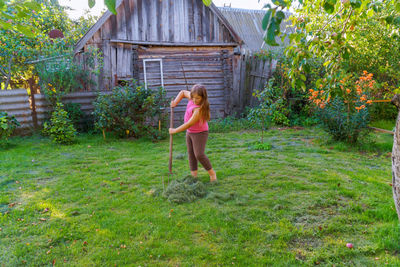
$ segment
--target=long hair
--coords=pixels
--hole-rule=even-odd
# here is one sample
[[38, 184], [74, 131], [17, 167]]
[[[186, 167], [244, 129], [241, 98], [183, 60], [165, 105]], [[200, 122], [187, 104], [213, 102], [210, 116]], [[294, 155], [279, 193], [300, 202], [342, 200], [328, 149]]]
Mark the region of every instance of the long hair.
[[199, 111], [201, 119], [203, 122], [211, 120], [210, 119], [210, 108], [208, 98], [207, 91], [204, 85], [199, 84], [195, 84], [192, 88], [190, 94], [191, 99], [194, 93], [195, 94], [196, 94], [202, 98], [202, 100], [200, 104], [200, 108]]

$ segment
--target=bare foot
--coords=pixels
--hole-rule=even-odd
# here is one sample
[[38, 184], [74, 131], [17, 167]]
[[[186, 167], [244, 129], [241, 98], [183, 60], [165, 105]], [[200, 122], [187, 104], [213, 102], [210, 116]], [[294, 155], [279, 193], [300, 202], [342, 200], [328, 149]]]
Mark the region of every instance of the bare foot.
[[210, 182], [213, 183], [217, 182], [217, 178], [216, 173], [213, 169], [209, 170], [208, 172], [210, 176]]
[[195, 171], [191, 171], [191, 175], [195, 178], [197, 178], [197, 170]]

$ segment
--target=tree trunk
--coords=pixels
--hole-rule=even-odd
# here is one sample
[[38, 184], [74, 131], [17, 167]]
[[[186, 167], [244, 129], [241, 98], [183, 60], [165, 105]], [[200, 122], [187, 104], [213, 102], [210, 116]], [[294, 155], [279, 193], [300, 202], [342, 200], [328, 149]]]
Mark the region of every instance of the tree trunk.
[[395, 205], [399, 220], [400, 220], [400, 97], [399, 93], [393, 97], [392, 102], [397, 108], [399, 111], [399, 113], [397, 117], [395, 130], [393, 143], [392, 154], [392, 182], [393, 196]]

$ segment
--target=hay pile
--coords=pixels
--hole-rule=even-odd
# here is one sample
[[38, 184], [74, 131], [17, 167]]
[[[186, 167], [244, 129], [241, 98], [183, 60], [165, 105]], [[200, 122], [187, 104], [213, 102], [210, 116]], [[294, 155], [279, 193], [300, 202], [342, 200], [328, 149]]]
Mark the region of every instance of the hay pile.
[[164, 193], [163, 196], [167, 198], [169, 202], [178, 203], [187, 203], [195, 201], [197, 198], [201, 198], [205, 197], [207, 193], [205, 185], [197, 179], [191, 176], [188, 176], [182, 179], [174, 180], [169, 184]]

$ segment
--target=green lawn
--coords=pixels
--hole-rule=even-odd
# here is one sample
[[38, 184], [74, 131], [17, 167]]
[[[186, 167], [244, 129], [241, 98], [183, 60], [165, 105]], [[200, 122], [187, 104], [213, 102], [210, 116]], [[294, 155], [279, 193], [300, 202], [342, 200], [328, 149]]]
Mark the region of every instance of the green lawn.
[[[210, 185], [205, 170], [200, 171], [198, 178], [207, 184], [208, 196], [193, 203], [179, 205], [170, 203], [157, 193], [162, 189], [161, 180], [168, 178], [168, 141], [154, 143], [144, 140], [102, 140], [101, 136], [81, 136], [77, 144], [69, 146], [57, 146], [40, 137], [14, 138], [9, 146], [0, 153], [0, 266], [50, 266], [55, 262], [56, 266], [226, 266], [230, 265], [249, 266], [307, 266], [317, 264], [331, 266], [353, 266], [400, 265], [400, 228], [393, 202], [391, 183], [391, 135], [381, 134], [374, 145], [362, 145], [356, 148], [344, 144], [329, 142], [319, 129], [302, 129], [268, 130], [265, 138], [272, 146], [271, 150], [257, 151], [248, 148], [248, 144], [259, 139], [259, 133], [250, 131], [210, 134], [207, 152], [219, 178], [218, 185]], [[185, 177], [188, 172], [184, 136], [179, 134], [174, 140], [174, 178]], [[346, 247], [348, 242], [355, 244], [353, 250]]]

